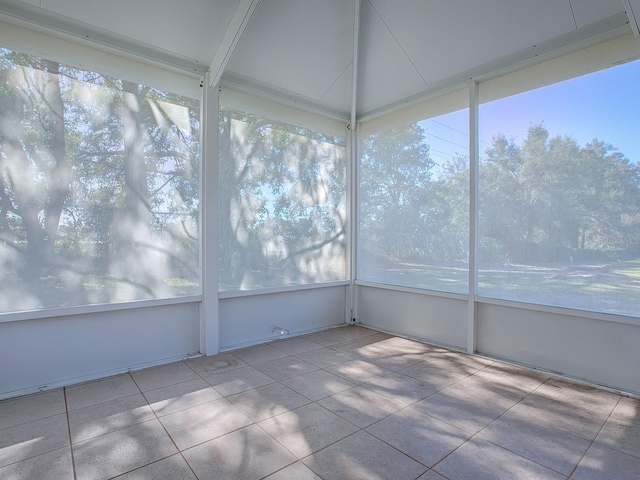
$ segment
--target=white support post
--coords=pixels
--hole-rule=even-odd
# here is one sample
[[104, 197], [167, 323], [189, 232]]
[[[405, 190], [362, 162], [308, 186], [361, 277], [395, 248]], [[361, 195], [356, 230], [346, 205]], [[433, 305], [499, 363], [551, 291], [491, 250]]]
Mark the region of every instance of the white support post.
[[347, 187], [348, 193], [348, 210], [349, 214], [347, 251], [349, 255], [350, 293], [347, 304], [348, 322], [359, 321], [357, 287], [355, 283], [357, 271], [358, 227], [358, 148], [357, 125], [357, 84], [360, 8], [361, 0], [354, 0], [353, 50], [352, 65], [352, 96], [349, 138], [349, 183]]
[[219, 84], [222, 75], [238, 43], [254, 12], [259, 0], [241, 0], [228, 26], [224, 36], [209, 67], [210, 76], [207, 85], [210, 87]]
[[468, 299], [467, 353], [474, 354], [477, 348], [477, 311], [475, 299], [477, 288], [477, 270], [478, 232], [479, 217], [478, 208], [479, 204], [478, 200], [479, 170], [478, 112], [478, 84], [475, 80], [469, 83], [469, 182], [469, 254]]
[[202, 287], [202, 299], [200, 311], [200, 353], [207, 355], [217, 354], [219, 350], [218, 260], [218, 195], [219, 119], [219, 88], [217, 84], [210, 86], [208, 71], [203, 85], [201, 125], [201, 134], [202, 156], [200, 181], [201, 185], [200, 214], [201, 261], [202, 269], [201, 279]]

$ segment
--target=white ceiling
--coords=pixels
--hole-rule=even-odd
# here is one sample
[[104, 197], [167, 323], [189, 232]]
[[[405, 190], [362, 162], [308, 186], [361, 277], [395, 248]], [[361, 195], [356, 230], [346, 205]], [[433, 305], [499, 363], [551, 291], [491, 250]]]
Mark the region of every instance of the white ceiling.
[[[423, 93], [459, 78], [461, 74], [495, 62], [538, 45], [568, 35], [626, 11], [622, 0], [361, 0], [357, 97], [357, 112], [363, 114]], [[352, 0], [260, 0], [226, 67], [224, 80], [256, 89], [262, 89], [348, 116], [351, 107], [354, 9]], [[219, 49], [226, 47], [224, 36], [236, 13], [247, 1], [235, 0], [0, 0], [0, 5], [26, 4], [77, 22], [208, 65], [213, 61]]]

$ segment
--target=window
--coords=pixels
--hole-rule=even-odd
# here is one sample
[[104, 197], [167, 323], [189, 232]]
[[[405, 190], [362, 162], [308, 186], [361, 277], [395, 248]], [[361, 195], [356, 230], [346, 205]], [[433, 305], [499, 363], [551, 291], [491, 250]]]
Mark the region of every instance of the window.
[[469, 204], [468, 109], [462, 109], [401, 126], [376, 131], [361, 138], [359, 181], [360, 217], [358, 271], [358, 279], [378, 283], [466, 294], [468, 282], [468, 252]]
[[338, 136], [270, 119], [264, 116], [221, 106], [220, 114], [219, 215], [219, 287], [220, 291], [235, 291], [346, 280], [346, 152], [344, 136]]
[[7, 312], [182, 296], [200, 293], [198, 250], [199, 198], [199, 101], [152, 87], [0, 48], [0, 312]]
[[482, 154], [480, 168], [480, 237], [478, 293], [483, 296], [550, 305], [632, 315], [640, 315], [640, 145], [640, 98], [636, 92], [640, 80], [640, 62], [636, 61], [486, 103], [480, 106], [480, 142]]

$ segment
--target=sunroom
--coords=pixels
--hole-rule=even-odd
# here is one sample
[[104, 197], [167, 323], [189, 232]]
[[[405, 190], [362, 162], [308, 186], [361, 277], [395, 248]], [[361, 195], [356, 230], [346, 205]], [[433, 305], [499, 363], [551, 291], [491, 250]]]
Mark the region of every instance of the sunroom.
[[[161, 465], [188, 478], [379, 478], [467, 478], [453, 458], [481, 455], [483, 442], [537, 465], [532, 471], [512, 460], [506, 478], [633, 478], [640, 470], [640, 185], [640, 31], [640, 0], [493, 1], [276, 0], [85, 2], [69, 0], [0, 0], [0, 415], [0, 477], [24, 478], [25, 461], [67, 449], [71, 478], [160, 478]], [[545, 392], [554, 398], [535, 405], [543, 410], [559, 401], [549, 428], [578, 437], [570, 461], [560, 464], [538, 458], [522, 439], [520, 450], [496, 439], [499, 419]], [[168, 439], [148, 459], [111, 469], [96, 467], [93, 441], [149, 423]], [[409, 425], [421, 414], [456, 429], [460, 442], [440, 455], [412, 454], [384, 423], [396, 415]], [[245, 430], [277, 446], [258, 461], [237, 460], [248, 469], [212, 470], [198, 451], [220, 442], [243, 442]], [[196, 439], [179, 430], [188, 420], [169, 417], [185, 410], [224, 400], [249, 419]], [[83, 408], [139, 396], [148, 415], [88, 434], [77, 425]], [[477, 424], [429, 397], [456, 392], [507, 407]], [[59, 416], [66, 422], [67, 442], [21, 454], [25, 443], [45, 443], [17, 433], [26, 424]], [[277, 429], [300, 409], [332, 426], [317, 446], [312, 435], [293, 441]], [[389, 448], [402, 457], [377, 466], [365, 453]], [[273, 396], [270, 416], [254, 407], [259, 388]], [[400, 395], [399, 379], [421, 384], [423, 396]], [[59, 406], [42, 417], [14, 413], [35, 411], [50, 403]], [[353, 448], [364, 456], [340, 463], [339, 452]], [[172, 402], [150, 392], [175, 386]], [[571, 424], [571, 405], [588, 410]], [[580, 435], [589, 415], [602, 421]], [[206, 411], [214, 425], [228, 413]], [[618, 440], [601, 436], [615, 427]]]

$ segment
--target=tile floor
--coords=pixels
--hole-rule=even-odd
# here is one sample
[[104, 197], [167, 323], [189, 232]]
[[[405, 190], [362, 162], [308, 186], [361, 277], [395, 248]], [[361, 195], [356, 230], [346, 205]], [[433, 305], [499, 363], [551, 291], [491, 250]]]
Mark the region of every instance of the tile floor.
[[438, 480], [527, 479], [640, 479], [640, 401], [523, 370], [506, 364], [392, 336], [361, 327], [346, 327], [279, 341], [209, 357], [188, 360], [43, 393], [0, 402], [0, 478], [4, 480], [73, 479], [171, 480], [188, 479], [403, 479]]

